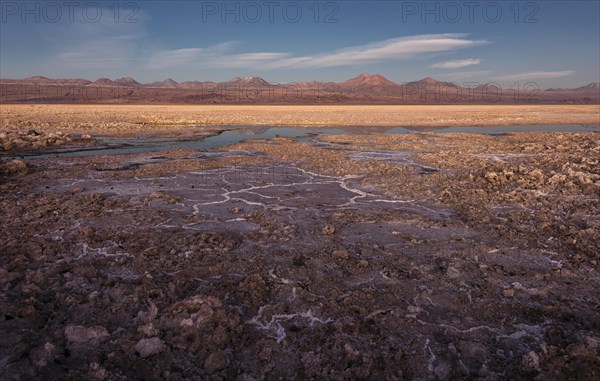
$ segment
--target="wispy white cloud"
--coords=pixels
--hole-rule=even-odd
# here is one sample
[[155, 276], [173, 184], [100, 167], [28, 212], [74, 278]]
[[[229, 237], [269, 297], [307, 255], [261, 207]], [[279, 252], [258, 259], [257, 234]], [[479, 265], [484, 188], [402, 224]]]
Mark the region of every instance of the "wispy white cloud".
[[474, 65], [476, 65], [480, 64], [481, 60], [479, 59], [462, 59], [460, 60], [455, 60], [438, 63], [429, 66], [432, 68], [449, 69], [456, 69]]
[[331, 53], [326, 53], [313, 56], [292, 57], [274, 62], [268, 65], [273, 68], [290, 67], [328, 67], [356, 65], [396, 60], [404, 60], [418, 57], [427, 54], [445, 52], [479, 46], [490, 42], [483, 40], [476, 40], [468, 39], [466, 34], [428, 34], [395, 38], [363, 45], [345, 48]]
[[252, 52], [235, 54], [229, 51], [232, 46], [226, 44], [220, 52], [213, 48], [192, 48], [157, 52], [149, 58], [147, 66], [151, 68], [160, 68], [193, 64], [197, 66], [212, 67], [276, 69], [285, 68], [314, 68], [348, 66], [417, 58], [427, 54], [446, 52], [478, 46], [489, 43], [485, 40], [477, 40], [469, 39], [466, 34], [431, 34], [396, 38], [340, 49], [333, 52], [302, 56], [295, 56], [289, 52]]
[[440, 78], [454, 80], [479, 79], [477, 80], [487, 80], [492, 72], [488, 70], [482, 70], [480, 71], [473, 71], [455, 72], [435, 74], [431, 75], [435, 78]]
[[536, 79], [547, 79], [564, 77], [573, 75], [576, 71], [567, 70], [569, 71], [538, 71], [507, 75], [496, 77], [500, 80], [515, 81], [529, 80]]
[[150, 69], [155, 69], [176, 68], [190, 65], [199, 66], [206, 61], [217, 57], [221, 57], [233, 48], [237, 43], [234, 41], [228, 41], [205, 48], [184, 48], [180, 49], [159, 51], [151, 55], [151, 56], [146, 62], [144, 66]]

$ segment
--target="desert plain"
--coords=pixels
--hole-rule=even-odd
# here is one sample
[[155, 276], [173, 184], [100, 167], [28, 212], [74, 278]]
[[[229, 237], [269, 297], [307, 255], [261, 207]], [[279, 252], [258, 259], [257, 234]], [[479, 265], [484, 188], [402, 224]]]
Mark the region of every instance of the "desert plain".
[[[0, 378], [8, 380], [43, 379], [47, 380], [360, 379], [432, 380], [598, 380], [600, 370], [600, 105], [342, 106], [229, 105], [225, 106], [119, 105], [1, 105], [0, 112]], [[261, 131], [271, 126], [311, 128], [312, 134], [300, 137], [247, 138], [207, 150], [170, 147], [149, 152], [110, 151], [106, 145], [123, 138], [159, 142], [201, 141], [238, 128]], [[532, 131], [491, 134], [480, 133], [484, 126], [532, 125]], [[541, 125], [586, 125], [578, 132], [544, 131]], [[471, 133], [444, 133], [447, 126], [480, 126]], [[393, 127], [410, 127], [411, 134], [385, 134]], [[343, 128], [346, 133], [313, 132], [318, 128]], [[79, 156], [76, 152], [93, 148], [98, 154]]]

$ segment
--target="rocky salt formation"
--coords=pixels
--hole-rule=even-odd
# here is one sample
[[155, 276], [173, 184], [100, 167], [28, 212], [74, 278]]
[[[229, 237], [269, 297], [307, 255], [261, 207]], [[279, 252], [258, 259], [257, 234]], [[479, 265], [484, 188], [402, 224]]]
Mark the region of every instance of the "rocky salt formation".
[[91, 142], [92, 138], [90, 134], [85, 134], [77, 136], [59, 131], [55, 133], [54, 132], [46, 133], [32, 129], [27, 132], [22, 132], [10, 131], [0, 132], [0, 151], [9, 152], [15, 151], [20, 152], [60, 147], [73, 142]]
[[22, 175], [28, 173], [28, 166], [26, 162], [22, 160], [13, 160], [5, 162], [0, 159], [0, 172], [7, 176], [16, 175]]

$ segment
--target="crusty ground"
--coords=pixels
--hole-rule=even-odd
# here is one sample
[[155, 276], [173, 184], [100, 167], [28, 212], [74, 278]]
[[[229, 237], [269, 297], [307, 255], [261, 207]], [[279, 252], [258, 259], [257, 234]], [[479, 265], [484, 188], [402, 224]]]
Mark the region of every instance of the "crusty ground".
[[298, 142], [291, 139], [252, 140], [209, 153], [190, 150], [131, 155], [38, 159], [12, 166], [13, 173], [0, 177], [0, 379], [97, 380], [271, 379], [550, 380], [597, 380], [600, 373], [600, 133], [527, 132], [498, 136], [470, 134], [417, 133], [405, 135], [340, 135], [320, 137], [318, 142]]

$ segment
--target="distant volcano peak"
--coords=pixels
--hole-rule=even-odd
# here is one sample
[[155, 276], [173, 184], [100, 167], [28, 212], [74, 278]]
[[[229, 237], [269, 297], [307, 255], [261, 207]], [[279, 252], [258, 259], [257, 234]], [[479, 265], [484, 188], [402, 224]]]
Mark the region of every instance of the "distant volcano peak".
[[141, 84], [131, 77], [127, 76], [116, 80], [115, 82], [120, 84], [127, 85], [139, 85]]
[[397, 85], [397, 84], [389, 80], [383, 76], [378, 74], [372, 75], [368, 73], [363, 73], [358, 76], [352, 79], [343, 82], [343, 84], [363, 87], [367, 86], [369, 87], [387, 85], [387, 86], [392, 85]]

